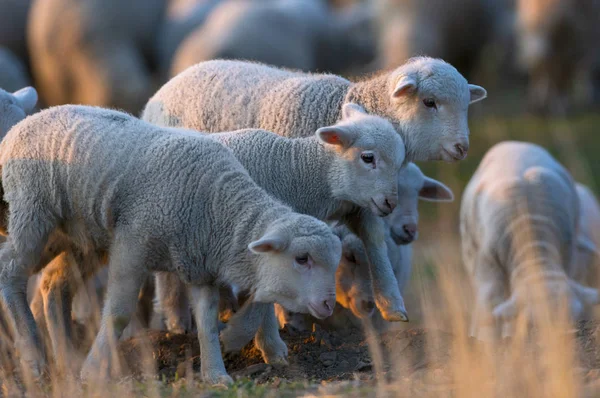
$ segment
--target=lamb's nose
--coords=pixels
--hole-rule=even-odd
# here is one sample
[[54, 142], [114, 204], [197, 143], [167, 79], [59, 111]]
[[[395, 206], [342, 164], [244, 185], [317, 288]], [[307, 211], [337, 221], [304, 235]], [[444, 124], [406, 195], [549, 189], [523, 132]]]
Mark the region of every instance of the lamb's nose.
[[469, 148], [468, 144], [455, 144], [454, 147], [458, 156], [456, 157], [463, 160], [467, 155], [468, 150]]
[[336, 299], [334, 298], [330, 298], [328, 299], [323, 301], [323, 306], [329, 313], [330, 316], [333, 312], [333, 309], [335, 305], [336, 301]]
[[403, 225], [403, 230], [409, 239], [414, 240], [415, 237], [417, 232], [417, 225], [414, 223], [411, 223]]
[[394, 210], [397, 204], [397, 198], [391, 198], [389, 197], [385, 199], [385, 205], [390, 211], [391, 212]]

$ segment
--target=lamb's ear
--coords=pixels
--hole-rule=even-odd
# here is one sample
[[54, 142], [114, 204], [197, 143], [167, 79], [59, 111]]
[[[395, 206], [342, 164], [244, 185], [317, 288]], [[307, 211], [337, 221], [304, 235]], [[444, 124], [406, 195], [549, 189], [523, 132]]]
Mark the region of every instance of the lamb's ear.
[[342, 110], [342, 118], [345, 119], [351, 118], [356, 116], [368, 114], [367, 113], [360, 105], [353, 103], [347, 103], [343, 105]]
[[453, 192], [447, 186], [440, 182], [434, 179], [424, 176], [424, 184], [419, 193], [419, 198], [426, 201], [441, 202], [450, 202], [454, 200]]
[[590, 305], [597, 305], [600, 301], [600, 297], [597, 289], [589, 287], [584, 286], [572, 280], [569, 280], [569, 283], [577, 295], [585, 304]]
[[18, 102], [22, 109], [27, 113], [32, 112], [38, 100], [38, 95], [36, 90], [32, 87], [28, 86], [17, 91], [12, 94]]
[[352, 145], [356, 138], [356, 134], [345, 127], [338, 125], [323, 127], [318, 129], [316, 132], [317, 137], [322, 141], [327, 144], [334, 145], [338, 145], [342, 147], [347, 148]]
[[480, 101], [486, 98], [487, 96], [487, 92], [483, 87], [472, 84], [469, 84], [470, 100], [470, 104]]
[[405, 95], [414, 93], [417, 89], [417, 83], [416, 79], [412, 76], [408, 75], [403, 75], [405, 76], [401, 76], [397, 82], [392, 95], [393, 98], [399, 98]]
[[264, 236], [258, 240], [251, 242], [248, 246], [249, 250], [256, 254], [271, 252], [280, 252], [286, 249], [287, 245], [287, 240], [282, 236], [272, 233]]

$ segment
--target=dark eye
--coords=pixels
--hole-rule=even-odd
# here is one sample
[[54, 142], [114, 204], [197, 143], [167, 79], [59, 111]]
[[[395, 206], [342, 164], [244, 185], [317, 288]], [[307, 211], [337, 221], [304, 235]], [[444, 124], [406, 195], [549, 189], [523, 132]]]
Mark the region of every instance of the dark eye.
[[361, 153], [361, 158], [364, 163], [370, 164], [374, 162], [374, 155], [371, 153], [363, 153], [362, 155]]
[[423, 101], [423, 103], [426, 107], [431, 108], [437, 109], [437, 106], [435, 102], [432, 98], [425, 98]]
[[305, 255], [297, 256], [295, 259], [296, 262], [301, 265], [306, 265], [308, 262], [308, 256], [306, 253]]

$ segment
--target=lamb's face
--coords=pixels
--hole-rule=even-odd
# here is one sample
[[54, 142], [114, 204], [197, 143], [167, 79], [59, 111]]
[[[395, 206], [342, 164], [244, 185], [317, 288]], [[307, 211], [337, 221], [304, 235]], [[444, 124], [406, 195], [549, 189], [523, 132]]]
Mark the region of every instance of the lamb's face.
[[467, 119], [469, 104], [484, 99], [487, 95], [486, 91], [481, 87], [467, 83], [464, 77], [452, 66], [440, 60], [428, 58], [416, 58], [396, 70], [390, 77], [390, 102], [389, 117], [397, 123], [400, 133], [404, 135], [409, 160], [416, 161], [442, 160], [450, 162], [461, 160], [466, 157], [469, 147], [469, 129]]
[[37, 101], [37, 92], [31, 87], [26, 87], [12, 94], [0, 89], [0, 139], [4, 137], [13, 126], [25, 118], [28, 113], [32, 112]]
[[385, 219], [390, 228], [390, 233], [392, 238], [397, 245], [408, 244], [412, 242], [418, 238], [418, 200], [434, 201], [438, 202], [453, 201], [453, 194], [451, 190], [440, 182], [425, 176], [415, 164], [409, 163], [406, 167], [402, 168], [398, 176], [398, 204], [392, 213]]
[[338, 269], [336, 273], [336, 290], [337, 302], [345, 308], [349, 309], [357, 318], [365, 318], [373, 315], [375, 308], [368, 260], [362, 243], [359, 238], [352, 234], [348, 234], [343, 238], [342, 245], [342, 255]]
[[341, 243], [339, 239], [325, 223], [308, 216], [295, 214], [284, 220], [279, 220], [270, 227], [263, 237], [249, 245], [249, 249], [260, 256], [257, 285], [255, 289], [254, 300], [260, 302], [277, 302], [287, 309], [294, 312], [309, 313], [320, 320], [331, 315], [335, 304], [335, 275], [341, 255]]
[[361, 108], [353, 104], [345, 104], [343, 110], [343, 120], [336, 125], [319, 129], [316, 135], [324, 142], [330, 145], [337, 155], [330, 176], [330, 182], [333, 186], [333, 192], [337, 199], [351, 202], [361, 207], [370, 209], [375, 214], [379, 216], [385, 216], [391, 213], [397, 204], [397, 176], [405, 160], [405, 150], [404, 143], [391, 124], [383, 118], [366, 115]]

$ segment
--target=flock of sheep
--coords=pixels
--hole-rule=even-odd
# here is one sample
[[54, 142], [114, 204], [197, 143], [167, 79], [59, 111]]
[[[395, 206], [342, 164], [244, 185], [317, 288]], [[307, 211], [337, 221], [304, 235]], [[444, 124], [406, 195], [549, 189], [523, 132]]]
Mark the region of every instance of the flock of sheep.
[[[396, 62], [394, 69], [354, 82], [334, 74], [312, 74], [303, 71], [321, 69], [336, 72], [366, 64], [372, 44], [365, 33], [373, 11], [364, 3], [335, 14], [322, 0], [200, 1], [180, 15], [174, 5], [165, 18], [167, 1], [36, 0], [27, 14], [29, 62], [44, 104], [52, 106], [37, 113], [38, 91], [28, 86], [12, 93], [0, 89], [1, 231], [7, 238], [0, 248], [0, 303], [23, 368], [37, 378], [47, 370], [49, 356], [68, 373], [64, 358], [74, 351], [71, 324], [79, 294], [100, 272], [108, 270], [100, 329], [79, 374], [86, 380], [108, 377], [116, 368], [111, 346], [123, 333], [140, 305], [140, 291], [155, 283], [154, 312], [160, 326], [174, 332], [197, 331], [200, 344], [202, 380], [214, 384], [231, 383], [221, 356], [220, 342], [226, 351], [237, 351], [253, 339], [267, 363], [286, 365], [287, 348], [278, 331], [284, 324], [306, 327], [306, 314], [327, 322], [340, 315], [358, 322], [371, 317], [381, 329], [389, 322], [409, 321], [402, 294], [411, 276], [411, 244], [418, 236], [418, 200], [452, 201], [455, 195], [442, 183], [424, 175], [412, 161], [461, 161], [469, 151], [468, 107], [488, 96], [484, 88], [470, 83], [448, 62], [423, 55]], [[598, 303], [593, 264], [598, 251], [592, 228], [600, 219], [600, 207], [589, 190], [578, 184], [544, 149], [529, 143], [505, 142], [490, 148], [461, 198], [461, 228], [464, 262], [476, 293], [471, 334], [485, 340], [509, 334], [517, 313], [535, 318], [540, 298], [531, 291], [532, 282], [547, 289], [556, 308], [567, 303], [573, 319], [585, 316], [590, 306]], [[4, 70], [0, 46], [0, 78], [23, 87], [27, 82]], [[142, 111], [139, 118], [110, 108]], [[50, 339], [50, 356], [45, 352], [42, 335]], [[494, 1], [465, 1], [482, 7]], [[172, 72], [174, 76], [158, 89], [158, 83]], [[28, 2], [6, 2], [17, 8]], [[261, 63], [230, 59], [255, 59]]]

